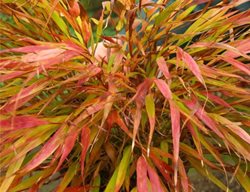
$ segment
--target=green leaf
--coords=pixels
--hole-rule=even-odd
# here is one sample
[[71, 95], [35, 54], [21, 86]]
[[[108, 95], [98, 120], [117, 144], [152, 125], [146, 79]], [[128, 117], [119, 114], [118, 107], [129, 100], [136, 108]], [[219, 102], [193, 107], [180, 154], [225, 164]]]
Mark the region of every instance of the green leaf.
[[244, 173], [240, 168], [237, 170], [236, 177], [238, 181], [247, 192], [250, 191], [250, 181], [249, 183], [250, 179], [248, 175], [246, 174], [248, 173]]
[[128, 169], [131, 157], [131, 146], [127, 146], [124, 150], [123, 155], [123, 157], [119, 165], [117, 176], [115, 187], [115, 191], [119, 191], [125, 179], [127, 171], [128, 171]]
[[57, 190], [55, 191], [59, 192], [63, 192], [68, 185], [76, 174], [77, 172], [77, 170], [79, 166], [79, 162], [75, 161], [77, 162], [75, 162], [71, 165], [70, 165], [68, 170], [64, 176], [64, 177], [61, 182]]
[[19, 170], [23, 162], [25, 156], [23, 156], [17, 160], [18, 161], [10, 165], [7, 171], [6, 176], [2, 183], [0, 187], [0, 191], [3, 192], [7, 192], [10, 186], [15, 178], [15, 172]]
[[192, 165], [200, 174], [204, 176], [210, 180], [215, 184], [221, 189], [228, 192], [233, 192], [230, 190], [218, 179], [210, 172], [206, 169], [205, 171], [204, 167], [201, 166], [200, 162], [194, 159], [188, 158], [189, 161]]
[[51, 175], [55, 167], [56, 166], [52, 166], [52, 167], [45, 169], [42, 171], [36, 172], [35, 171], [33, 175], [25, 179], [20, 183], [16, 186], [9, 191], [11, 192], [21, 191], [23, 190], [31, 188], [33, 184], [34, 185], [39, 179], [45, 178], [50, 175]]
[[154, 99], [152, 95], [150, 94], [146, 96], [145, 101], [146, 109], [148, 114], [150, 118], [154, 118], [155, 116], [155, 108]]
[[55, 11], [54, 11], [51, 17], [52, 17], [52, 18], [57, 25], [62, 31], [65, 35], [69, 36], [69, 34], [67, 26], [62, 18], [63, 17], [60, 17], [58, 13]]
[[94, 178], [94, 180], [92, 186], [90, 190], [90, 192], [99, 192], [100, 187], [101, 183], [101, 178], [99, 174]]
[[150, 146], [152, 139], [155, 127], [155, 108], [154, 99], [152, 95], [150, 94], [148, 94], [145, 99], [146, 109], [148, 115], [150, 126], [150, 130], [148, 142], [147, 150], [147, 154], [149, 157], [150, 150]]
[[172, 13], [174, 12], [177, 7], [182, 1], [175, 1], [175, 2], [165, 8], [155, 19], [155, 25], [159, 25], [163, 23], [161, 22], [163, 22], [168, 19], [168, 18], [171, 14]]
[[107, 187], [106, 187], [104, 192], [113, 192], [115, 189], [116, 182], [117, 178], [118, 172], [119, 167], [117, 167], [114, 172], [112, 176], [107, 185]]

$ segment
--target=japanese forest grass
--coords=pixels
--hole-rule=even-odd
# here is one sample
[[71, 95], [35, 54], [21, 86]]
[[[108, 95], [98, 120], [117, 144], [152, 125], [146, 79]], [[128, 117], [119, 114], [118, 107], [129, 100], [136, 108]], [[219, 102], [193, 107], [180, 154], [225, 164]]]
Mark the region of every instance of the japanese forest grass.
[[[230, 177], [235, 178], [246, 191], [250, 191], [249, 166], [250, 155], [249, 116], [249, 74], [250, 43], [249, 34], [250, 10], [237, 10], [247, 1], [211, 2], [182, 0], [170, 3], [166, 1], [144, 1], [122, 0], [103, 2], [97, 15], [90, 16], [87, 12], [87, 7], [74, 0], [41, 1], [1, 0], [1, 12], [3, 20], [0, 24], [1, 49], [0, 70], [0, 126], [1, 130], [0, 151], [0, 191], [37, 191], [54, 183], [56, 191], [104, 191], [108, 192], [119, 191], [193, 191], [193, 185], [187, 174], [194, 169], [224, 191], [230, 191]], [[226, 182], [221, 182], [214, 172], [225, 174]]]

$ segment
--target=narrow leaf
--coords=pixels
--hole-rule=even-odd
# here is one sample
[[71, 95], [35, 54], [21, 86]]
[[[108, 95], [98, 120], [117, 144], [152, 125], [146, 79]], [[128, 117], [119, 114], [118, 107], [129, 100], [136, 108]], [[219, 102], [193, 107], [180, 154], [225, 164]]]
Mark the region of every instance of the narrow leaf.
[[246, 73], [248, 75], [250, 75], [250, 72], [249, 65], [243, 63], [233, 58], [229, 57], [222, 57], [223, 60], [231, 64], [235, 67]]
[[248, 173], [244, 173], [240, 168], [237, 170], [236, 177], [238, 181], [246, 191], [250, 191], [250, 181], [249, 183], [250, 179], [248, 175], [246, 174]]
[[181, 57], [177, 59], [184, 61], [183, 62], [187, 64], [188, 67], [196, 77], [202, 84], [204, 84], [204, 80], [202, 76], [201, 72], [198, 65], [192, 57], [186, 52], [180, 48], [178, 46], [177, 51], [177, 57]]
[[64, 141], [63, 147], [62, 148], [61, 157], [58, 164], [56, 170], [55, 168], [55, 172], [57, 171], [65, 160], [66, 158], [69, 154], [73, 148], [77, 138], [79, 131], [75, 130], [69, 129], [69, 134]]
[[195, 113], [199, 119], [203, 121], [210, 129], [216, 133], [219, 137], [224, 138], [223, 134], [221, 133], [217, 127], [217, 126], [213, 119], [210, 118], [207, 114], [197, 102], [198, 101], [192, 100], [188, 100], [190, 101], [186, 101], [185, 103], [191, 110], [195, 109]]
[[150, 180], [152, 187], [152, 191], [160, 192], [164, 192], [165, 191], [162, 187], [159, 176], [158, 175], [154, 169], [149, 165], [147, 167]]
[[150, 94], [146, 96], [145, 102], [146, 106], [146, 110], [148, 115], [150, 126], [150, 131], [149, 135], [147, 151], [147, 155], [149, 156], [150, 150], [150, 144], [152, 140], [153, 134], [155, 127], [155, 108], [154, 99], [152, 95]]
[[167, 64], [164, 58], [163, 57], [159, 57], [156, 61], [159, 67], [159, 68], [165, 77], [166, 79], [170, 79], [171, 78], [170, 75], [167, 65]]
[[172, 131], [173, 145], [173, 151], [174, 173], [174, 181], [175, 187], [177, 184], [177, 172], [178, 166], [179, 152], [180, 134], [180, 112], [175, 104], [176, 103], [170, 102], [170, 111], [172, 127]]
[[82, 151], [81, 156], [81, 172], [83, 178], [84, 175], [84, 165], [85, 159], [87, 152], [88, 149], [90, 144], [90, 129], [88, 127], [84, 126], [82, 129], [81, 138]]
[[64, 192], [64, 191], [75, 175], [76, 175], [78, 167], [78, 163], [77, 161], [75, 162], [71, 165], [70, 165], [68, 170], [64, 176], [56, 191], [59, 192]]
[[17, 172], [20, 168], [22, 164], [25, 157], [26, 156], [24, 156], [20, 158], [14, 163], [9, 166], [5, 177], [3, 181], [1, 182], [0, 191], [3, 192], [7, 192], [8, 190], [15, 178], [16, 177], [15, 172]]
[[116, 181], [115, 187], [115, 191], [118, 192], [120, 189], [125, 179], [126, 173], [127, 173], [130, 162], [131, 154], [131, 146], [127, 146], [124, 150], [123, 156], [121, 162], [120, 162], [118, 171]]
[[158, 88], [164, 97], [169, 100], [172, 99], [172, 95], [171, 91], [169, 87], [165, 81], [160, 79], [157, 79], [153, 81], [156, 83], [156, 84]]
[[46, 143], [42, 148], [33, 158], [21, 171], [23, 173], [25, 173], [30, 172], [30, 171], [38, 166], [52, 154], [59, 146], [61, 142], [61, 134], [63, 126], [61, 128], [57, 130], [57, 131]]
[[42, 125], [48, 124], [48, 122], [44, 120], [39, 119], [34, 116], [31, 116], [25, 115], [23, 116], [15, 116], [4, 120], [0, 120], [0, 125], [1, 129], [8, 130], [14, 130], [26, 128], [36, 127]]
[[140, 156], [138, 160], [137, 161], [136, 171], [137, 179], [137, 188], [138, 192], [148, 192], [147, 179], [147, 164], [143, 156]]

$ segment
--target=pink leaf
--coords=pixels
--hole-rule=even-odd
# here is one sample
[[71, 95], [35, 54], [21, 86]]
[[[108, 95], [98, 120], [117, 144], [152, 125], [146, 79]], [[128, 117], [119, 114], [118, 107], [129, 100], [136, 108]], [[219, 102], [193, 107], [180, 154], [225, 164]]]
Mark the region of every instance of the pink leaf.
[[141, 119], [142, 106], [141, 108], [140, 104], [136, 103], [136, 111], [134, 117], [134, 121], [133, 134], [132, 149], [132, 151], [135, 145], [136, 136], [138, 131]]
[[250, 70], [247, 64], [245, 64], [233, 58], [229, 57], [222, 57], [223, 60], [231, 64], [235, 67], [241, 70], [242, 71], [243, 71], [248, 75], [250, 75]]
[[135, 100], [136, 104], [136, 112], [134, 118], [133, 138], [132, 145], [132, 149], [134, 148], [136, 136], [138, 131], [141, 119], [141, 113], [142, 107], [144, 103], [146, 95], [148, 92], [152, 84], [152, 79], [146, 78], [148, 79], [145, 79], [143, 83], [142, 83], [137, 87], [137, 91], [135, 95], [132, 99], [133, 100]]
[[174, 179], [175, 187], [177, 184], [177, 172], [178, 166], [179, 152], [180, 134], [180, 112], [177, 107], [173, 102], [170, 102], [170, 111], [172, 127], [172, 131], [173, 145], [173, 150], [174, 172]]
[[178, 60], [182, 60], [183, 62], [187, 64], [188, 67], [196, 77], [202, 84], [204, 84], [204, 80], [201, 74], [201, 72], [198, 65], [195, 61], [188, 53], [184, 51], [180, 48], [178, 46], [177, 51], [177, 56]]
[[216, 123], [212, 120], [214, 119], [211, 119], [201, 107], [199, 104], [197, 105], [198, 100], [197, 102], [195, 99], [187, 101], [185, 103], [191, 110], [196, 109], [195, 113], [197, 117], [205, 123], [210, 129], [216, 133], [219, 137], [224, 138], [224, 137], [220, 131], [218, 129]]
[[159, 57], [156, 61], [159, 67], [159, 68], [162, 72], [166, 79], [170, 79], [171, 78], [170, 75], [167, 65], [167, 64], [164, 58], [163, 57]]
[[0, 128], [7, 128], [7, 130], [14, 130], [18, 129], [27, 128], [35, 127], [46, 124], [48, 123], [44, 120], [39, 119], [33, 116], [15, 116], [4, 120], [2, 120], [0, 122]]
[[23, 73], [28, 73], [25, 71], [15, 71], [8, 74], [2, 75], [0, 77], [0, 82], [3, 82], [7, 80], [12, 79], [19, 76], [25, 74]]
[[3, 53], [10, 52], [25, 53], [29, 53], [45, 50], [53, 48], [51, 46], [43, 45], [32, 45], [30, 46], [21, 47], [17, 48], [14, 48], [2, 50], [1, 49], [0, 54]]
[[203, 93], [202, 91], [202, 94], [207, 95], [210, 100], [215, 102], [216, 103], [225, 107], [232, 108], [229, 104], [219, 97], [211, 93], [208, 93], [204, 91]]
[[187, 192], [191, 191], [189, 190], [189, 186], [188, 177], [183, 163], [181, 159], [179, 162], [179, 170], [181, 178], [180, 181], [181, 179], [181, 183], [183, 191]]
[[154, 169], [149, 165], [147, 163], [148, 172], [149, 176], [152, 186], [152, 191], [157, 192], [164, 192], [164, 191], [161, 185], [160, 179], [158, 175]]
[[223, 56], [234, 58], [238, 57], [238, 56], [242, 54], [239, 54], [242, 53], [246, 54], [250, 53], [250, 43], [249, 39], [245, 39], [243, 40], [235, 41], [233, 45], [236, 48], [240, 53], [237, 52], [235, 51], [229, 51], [231, 50], [226, 51], [224, 55]]
[[157, 79], [153, 81], [156, 83], [156, 84], [158, 88], [165, 98], [169, 100], [172, 99], [172, 94], [170, 89], [168, 85], [165, 81], [160, 79]]
[[137, 162], [136, 172], [137, 178], [137, 188], [138, 192], [146, 192], [148, 191], [147, 178], [147, 164], [143, 156], [139, 157], [139, 158]]
[[142, 105], [144, 102], [145, 97], [147, 94], [153, 82], [152, 79], [147, 78], [147, 79], [144, 80], [137, 88], [137, 90], [135, 96], [133, 98], [138, 104]]
[[55, 58], [59, 55], [66, 51], [65, 49], [59, 48], [55, 48], [53, 49], [41, 50], [41, 51], [34, 53], [29, 53], [23, 56], [21, 60], [24, 62], [35, 62], [43, 60], [47, 60], [50, 59]]

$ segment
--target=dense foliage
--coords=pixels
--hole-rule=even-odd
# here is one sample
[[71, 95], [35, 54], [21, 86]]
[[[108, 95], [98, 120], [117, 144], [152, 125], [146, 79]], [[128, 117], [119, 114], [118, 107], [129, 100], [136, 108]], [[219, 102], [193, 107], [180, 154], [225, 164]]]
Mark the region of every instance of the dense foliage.
[[[250, 37], [250, 10], [240, 11], [236, 8], [247, 1], [239, 0], [215, 2], [203, 0], [178, 0], [171, 3], [165, 0], [151, 1], [119, 0], [102, 2], [102, 9], [91, 18], [86, 11], [87, 5], [74, 0], [1, 0], [0, 11], [4, 16], [0, 24], [1, 49], [0, 70], [0, 168], [2, 172], [0, 179], [0, 191], [36, 191], [57, 180], [56, 191], [87, 191], [96, 192], [131, 191], [136, 192], [193, 191], [187, 172], [194, 169], [209, 179], [224, 191], [231, 191], [227, 187], [230, 181], [223, 183], [213, 175], [213, 170], [236, 178], [246, 191], [250, 191], [249, 166], [250, 154], [249, 117], [250, 95], [249, 83]], [[197, 6], [204, 7], [197, 10]]]

